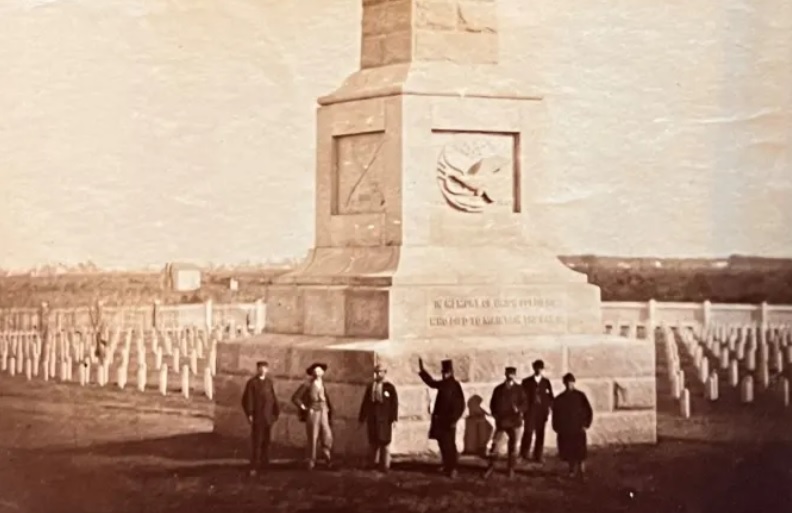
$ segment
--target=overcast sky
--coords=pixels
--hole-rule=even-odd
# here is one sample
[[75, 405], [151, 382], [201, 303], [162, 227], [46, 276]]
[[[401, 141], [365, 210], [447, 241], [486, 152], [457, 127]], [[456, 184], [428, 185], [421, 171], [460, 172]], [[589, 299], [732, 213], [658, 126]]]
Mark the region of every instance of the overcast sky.
[[[90, 260], [104, 267], [136, 268], [176, 260], [234, 263], [304, 255], [313, 242], [315, 99], [335, 89], [358, 65], [360, 0], [191, 0], [4, 0], [0, 10], [0, 268], [22, 268], [52, 262], [75, 263]], [[526, 2], [522, 0], [501, 0], [502, 64], [545, 96], [548, 118], [541, 158], [549, 189], [544, 193], [548, 226], [559, 253], [589, 253], [632, 256], [721, 256], [735, 253], [792, 256], [792, 1], [704, 0], [614, 3], [604, 0]]]

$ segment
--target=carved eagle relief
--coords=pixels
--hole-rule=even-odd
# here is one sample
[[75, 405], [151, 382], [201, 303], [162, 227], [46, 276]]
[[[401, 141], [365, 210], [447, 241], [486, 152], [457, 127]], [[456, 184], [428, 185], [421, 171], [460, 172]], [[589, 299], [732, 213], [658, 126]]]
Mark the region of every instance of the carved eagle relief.
[[455, 140], [443, 147], [438, 159], [437, 170], [438, 185], [446, 201], [453, 207], [464, 212], [477, 213], [483, 211], [487, 205], [505, 200], [510, 191], [504, 190], [503, 174], [509, 172], [511, 160], [497, 154], [495, 149], [485, 140], [473, 141]]

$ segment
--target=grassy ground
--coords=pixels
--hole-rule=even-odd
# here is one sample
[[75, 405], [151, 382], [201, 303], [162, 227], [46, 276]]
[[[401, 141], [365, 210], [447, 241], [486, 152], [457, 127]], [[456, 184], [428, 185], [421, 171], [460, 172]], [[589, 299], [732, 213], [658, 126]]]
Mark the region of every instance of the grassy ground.
[[[67, 513], [168, 511], [365, 513], [391, 512], [485, 512], [533, 511], [546, 512], [735, 513], [792, 512], [792, 445], [771, 442], [764, 435], [790, 427], [788, 415], [715, 417], [705, 422], [683, 422], [663, 413], [660, 424], [661, 442], [656, 446], [595, 450], [589, 462], [589, 481], [581, 484], [563, 479], [559, 462], [549, 461], [543, 469], [524, 469], [513, 482], [499, 475], [486, 482], [479, 477], [483, 462], [466, 458], [460, 479], [452, 482], [437, 474], [433, 460], [401, 461], [388, 477], [355, 469], [357, 462], [345, 462], [340, 471], [305, 473], [287, 453], [280, 453], [276, 468], [263, 478], [253, 481], [244, 476], [245, 452], [237, 443], [217, 438], [211, 432], [211, 404], [201, 399], [188, 400], [39, 382], [29, 383], [4, 376], [0, 377], [0, 512]], [[775, 424], [771, 430], [732, 429], [729, 436], [713, 437], [735, 423], [751, 423], [753, 418], [759, 425]], [[628, 489], [636, 490], [631, 500]]]

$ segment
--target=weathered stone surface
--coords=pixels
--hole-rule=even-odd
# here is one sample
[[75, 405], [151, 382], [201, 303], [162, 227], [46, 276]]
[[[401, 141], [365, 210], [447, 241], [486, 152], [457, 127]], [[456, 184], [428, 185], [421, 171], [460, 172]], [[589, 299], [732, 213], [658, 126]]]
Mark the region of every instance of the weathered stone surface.
[[383, 34], [388, 34], [393, 32], [409, 30], [412, 18], [412, 2], [415, 0], [389, 0], [389, 1], [365, 7], [363, 11], [362, 26], [362, 32], [364, 36]]
[[336, 350], [328, 348], [316, 349], [306, 348], [293, 351], [290, 363], [289, 376], [296, 377], [305, 376], [305, 369], [314, 362], [322, 362], [328, 364], [328, 381], [340, 380], [346, 383], [367, 383], [371, 378], [375, 360], [375, 355], [371, 352], [347, 350]]
[[416, 0], [415, 9], [415, 22], [414, 27], [418, 29], [443, 30], [453, 30], [457, 27], [456, 10], [456, 6], [451, 0]]
[[410, 61], [413, 49], [413, 38], [411, 32], [392, 32], [383, 37], [382, 42], [382, 64], [387, 65], [406, 62]]
[[459, 0], [457, 7], [457, 30], [478, 33], [480, 32], [491, 33], [497, 32], [498, 28], [497, 10], [495, 2], [489, 3], [485, 3], [474, 1]]
[[299, 289], [293, 286], [273, 286], [268, 289], [268, 297], [266, 319], [266, 325], [268, 330], [279, 333], [298, 333], [302, 331], [303, 311], [302, 295]]
[[446, 61], [463, 64], [495, 64], [498, 60], [498, 40], [496, 35], [491, 33], [457, 32], [445, 32], [421, 30], [417, 30], [415, 34], [415, 41], [414, 58], [419, 60], [434, 61]]
[[536, 347], [526, 344], [526, 348], [508, 348], [497, 351], [488, 351], [484, 349], [474, 352], [470, 357], [475, 359], [470, 372], [469, 380], [473, 382], [492, 381], [504, 375], [505, 367], [512, 366], [517, 369], [518, 376], [527, 377], [533, 373], [532, 365], [535, 360], [541, 359], [545, 364], [546, 374], [550, 377], [562, 377], [564, 370], [563, 348], [557, 344], [553, 345], [543, 344]]
[[610, 339], [603, 337], [602, 342], [597, 344], [577, 345], [569, 345], [568, 366], [578, 379], [614, 377], [621, 377], [625, 378], [647, 376], [653, 376], [655, 367], [655, 355], [653, 346], [645, 341], [636, 341], [632, 338], [633, 344], [626, 344], [615, 338]]
[[[577, 388], [586, 394], [595, 412], [611, 412], [614, 408], [614, 383], [610, 380], [581, 380], [576, 382]], [[564, 390], [562, 383], [558, 383], [559, 388], [554, 388], [554, 392], [558, 394]]]
[[617, 379], [615, 382], [618, 392], [615, 397], [617, 403], [613, 406], [617, 409], [656, 409], [657, 402], [656, 379], [648, 377], [637, 379]]
[[337, 336], [343, 336], [346, 316], [344, 292], [343, 288], [324, 288], [312, 287], [304, 289], [304, 310], [305, 314], [304, 329], [305, 334]]
[[352, 337], [365, 337], [383, 339], [388, 337], [389, 317], [389, 297], [387, 291], [375, 289], [348, 289], [346, 293], [346, 314], [345, 335]]

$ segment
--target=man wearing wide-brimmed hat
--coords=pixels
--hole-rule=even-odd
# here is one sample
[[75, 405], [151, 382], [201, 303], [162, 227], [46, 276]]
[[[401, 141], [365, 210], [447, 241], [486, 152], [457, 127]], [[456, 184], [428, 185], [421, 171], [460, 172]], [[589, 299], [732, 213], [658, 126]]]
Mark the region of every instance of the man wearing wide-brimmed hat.
[[366, 425], [370, 451], [370, 464], [375, 468], [378, 464], [381, 471], [386, 472], [390, 469], [390, 453], [389, 449], [392, 438], [393, 427], [398, 418], [398, 399], [396, 387], [385, 379], [386, 370], [383, 365], [377, 364], [374, 369], [374, 375], [373, 382], [366, 387], [359, 414], [359, 422]]
[[436, 380], [425, 370], [422, 359], [419, 359], [419, 375], [427, 386], [437, 390], [437, 394], [432, 412], [429, 438], [437, 441], [441, 455], [444, 472], [453, 479], [457, 474], [458, 458], [458, 450], [456, 444], [456, 426], [465, 411], [465, 399], [461, 384], [454, 378], [453, 364], [451, 360], [442, 360], [441, 365], [442, 380]]
[[327, 370], [327, 365], [323, 363], [314, 363], [306, 369], [306, 373], [309, 377], [308, 381], [299, 387], [292, 398], [292, 402], [297, 407], [300, 421], [305, 422], [308, 445], [307, 450], [308, 469], [311, 470], [315, 467], [319, 445], [321, 444], [322, 452], [328, 467], [332, 467], [332, 447], [333, 439], [331, 426], [332, 414], [332, 404], [323, 379], [324, 374]]

